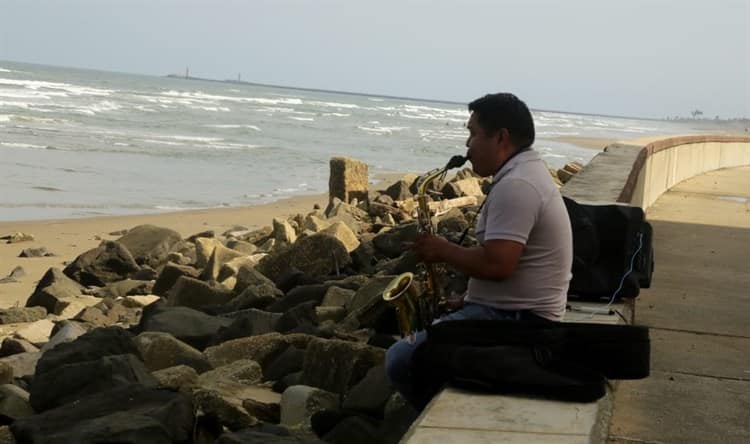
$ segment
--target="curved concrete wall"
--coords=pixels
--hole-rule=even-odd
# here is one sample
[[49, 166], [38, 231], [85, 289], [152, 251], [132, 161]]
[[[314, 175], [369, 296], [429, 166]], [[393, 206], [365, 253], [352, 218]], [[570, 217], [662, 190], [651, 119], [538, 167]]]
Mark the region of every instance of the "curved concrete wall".
[[603, 203], [619, 202], [642, 207], [645, 211], [663, 193], [682, 181], [694, 176], [718, 169], [750, 165], [750, 137], [712, 136], [687, 136], [664, 139], [642, 146], [624, 143], [612, 144], [599, 154], [577, 175], [562, 188], [563, 194], [576, 200]]

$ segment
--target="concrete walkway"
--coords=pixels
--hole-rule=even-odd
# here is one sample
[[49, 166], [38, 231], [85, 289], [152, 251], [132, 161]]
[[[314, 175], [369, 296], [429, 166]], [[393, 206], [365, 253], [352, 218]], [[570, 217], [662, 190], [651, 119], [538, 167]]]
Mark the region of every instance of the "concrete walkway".
[[643, 289], [637, 303], [636, 323], [651, 327], [651, 376], [643, 380], [618, 382], [609, 434], [609, 443], [750, 443], [750, 166], [715, 171], [684, 181], [660, 197], [648, 211], [647, 217], [654, 226], [655, 270], [652, 289]]

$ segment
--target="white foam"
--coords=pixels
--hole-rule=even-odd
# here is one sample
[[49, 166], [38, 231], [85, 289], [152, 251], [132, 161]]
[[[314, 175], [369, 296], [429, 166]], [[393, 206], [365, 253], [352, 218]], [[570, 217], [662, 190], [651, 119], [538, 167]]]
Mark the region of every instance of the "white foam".
[[74, 85], [65, 83], [28, 80], [21, 80], [0, 78], [0, 84], [18, 86], [33, 90], [45, 89], [62, 90], [77, 96], [83, 95], [104, 96], [109, 96], [115, 90], [111, 90]]
[[0, 67], [0, 72], [7, 73], [14, 72], [14, 71], [3, 68]]
[[315, 106], [330, 107], [342, 108], [351, 109], [356, 109], [361, 108], [355, 104], [335, 102], [311, 101], [304, 103]]
[[232, 124], [208, 124], [203, 126], [208, 128], [227, 129], [239, 129], [244, 128], [251, 129], [257, 131], [262, 131], [259, 127], [254, 125]]
[[275, 99], [252, 97], [242, 97], [217, 95], [204, 93], [199, 91], [195, 92], [183, 92], [171, 90], [161, 94], [165, 96], [173, 97], [196, 101], [226, 101], [242, 103], [253, 103], [271, 105], [285, 104], [290, 105], [298, 105], [302, 104], [302, 100], [297, 98], [283, 98]]
[[74, 112], [80, 113], [88, 115], [94, 115], [101, 112], [114, 111], [118, 110], [122, 108], [122, 106], [114, 102], [110, 101], [103, 101], [90, 105], [82, 107], [78, 107], [73, 109]]
[[394, 132], [402, 131], [411, 128], [409, 127], [402, 127], [398, 126], [386, 127], [373, 127], [357, 126], [358, 129], [371, 133], [382, 135], [385, 134], [391, 134]]
[[316, 119], [312, 118], [305, 117], [287, 116], [291, 119], [297, 120], [300, 121], [313, 121]]
[[0, 142], [0, 145], [3, 146], [11, 148], [16, 148], [39, 149], [45, 149], [48, 147], [44, 146], [24, 143], [10, 142]]
[[347, 117], [351, 116], [351, 114], [343, 113], [338, 113], [334, 112], [332, 113], [325, 113], [321, 114], [324, 116], [341, 117]]

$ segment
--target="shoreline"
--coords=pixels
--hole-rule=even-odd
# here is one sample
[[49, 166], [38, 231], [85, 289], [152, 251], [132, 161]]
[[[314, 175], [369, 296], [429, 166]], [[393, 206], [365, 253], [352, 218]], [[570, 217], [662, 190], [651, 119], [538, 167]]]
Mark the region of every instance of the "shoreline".
[[[213, 208], [170, 212], [160, 212], [135, 215], [114, 215], [73, 218], [29, 220], [21, 221], [0, 221], [0, 236], [21, 232], [33, 235], [35, 240], [10, 244], [0, 243], [0, 279], [9, 275], [17, 265], [23, 267], [25, 273], [18, 282], [0, 283], [0, 309], [18, 305], [23, 306], [36, 287], [37, 283], [49, 268], [54, 267], [61, 269], [79, 255], [97, 246], [103, 240], [113, 240], [122, 236], [108, 234], [144, 224], [149, 224], [169, 228], [178, 232], [184, 238], [203, 231], [212, 230], [218, 235], [236, 226], [254, 229], [272, 225], [273, 217], [286, 218], [299, 213], [305, 215], [313, 210], [316, 204], [325, 209], [328, 203], [328, 192], [315, 194], [293, 196], [268, 203], [249, 206]], [[609, 141], [605, 139], [580, 137], [550, 139], [600, 151]], [[384, 189], [408, 172], [400, 173], [382, 173], [373, 177], [374, 182], [370, 187], [371, 191]], [[18, 257], [23, 249], [44, 247], [56, 256], [27, 258]]]

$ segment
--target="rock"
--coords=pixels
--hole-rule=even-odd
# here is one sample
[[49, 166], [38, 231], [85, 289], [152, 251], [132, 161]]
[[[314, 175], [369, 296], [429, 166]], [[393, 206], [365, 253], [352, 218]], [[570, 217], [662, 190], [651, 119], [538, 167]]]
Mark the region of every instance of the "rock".
[[51, 332], [54, 327], [54, 323], [46, 319], [41, 319], [17, 330], [14, 335], [17, 338], [25, 340], [37, 346], [46, 343], [49, 339]]
[[278, 381], [288, 375], [302, 370], [304, 361], [305, 350], [293, 346], [289, 346], [280, 354], [269, 361], [266, 365], [264, 376], [266, 380]]
[[212, 340], [212, 344], [218, 344], [233, 339], [270, 333], [276, 331], [276, 326], [282, 315], [281, 313], [273, 313], [255, 309], [247, 309], [225, 315], [225, 316], [232, 319], [232, 323], [228, 327], [220, 329]]
[[152, 268], [156, 269], [163, 265], [169, 252], [175, 244], [182, 240], [180, 234], [173, 230], [152, 225], [140, 225], [131, 229], [123, 236], [116, 241], [121, 244], [131, 253], [137, 264], [142, 265], [147, 265]]
[[131, 354], [138, 355], [138, 351], [133, 341], [133, 335], [126, 330], [118, 327], [108, 327], [95, 329], [70, 342], [61, 344], [46, 352], [36, 365], [37, 376], [48, 371], [57, 369], [67, 364], [95, 360], [105, 356]]
[[60, 323], [62, 326], [58, 328], [53, 334], [49, 341], [42, 347], [41, 351], [46, 352], [63, 343], [71, 342], [88, 332], [88, 330], [77, 322], [74, 322], [65, 320]]
[[272, 236], [276, 241], [278, 243], [287, 243], [291, 244], [295, 242], [297, 237], [296, 233], [294, 229], [289, 222], [283, 219], [277, 218], [273, 218], [273, 231]]
[[313, 232], [317, 232], [321, 231], [330, 226], [330, 223], [322, 219], [315, 214], [311, 214], [306, 216], [301, 227], [305, 230], [309, 230]]
[[351, 259], [346, 248], [341, 241], [332, 236], [320, 233], [299, 240], [288, 249], [270, 255], [262, 259], [256, 268], [263, 274], [278, 284], [284, 273], [291, 268], [296, 268], [308, 276], [326, 276], [339, 271], [351, 263]]
[[414, 242], [418, 233], [418, 227], [416, 222], [398, 225], [387, 231], [377, 234], [372, 240], [374, 246], [377, 251], [390, 258], [395, 258], [401, 255], [407, 248], [404, 244], [407, 242]]
[[[412, 196], [410, 189], [411, 182], [402, 179], [397, 181], [388, 187], [383, 194], [391, 198], [391, 203], [394, 201], [399, 201], [407, 199]], [[378, 201], [381, 203], [388, 203], [381, 200]]]
[[[280, 396], [269, 389], [255, 386], [249, 386], [225, 380], [216, 380], [207, 385], [200, 385], [194, 392], [194, 401], [206, 415], [216, 417], [221, 424], [232, 430], [237, 430], [255, 425], [261, 420], [271, 422], [278, 419], [268, 413], [279, 409], [272, 406], [280, 403]], [[249, 412], [246, 406], [252, 408]]]
[[223, 265], [235, 259], [245, 257], [242, 253], [228, 248], [219, 243], [214, 247], [212, 252], [200, 277], [202, 280], [217, 280], [220, 271]]
[[267, 310], [273, 312], [283, 313], [302, 303], [314, 301], [315, 305], [319, 305], [327, 292], [328, 286], [324, 284], [313, 284], [311, 285], [301, 285], [296, 287], [291, 290], [284, 296], [280, 298], [267, 307]]
[[222, 245], [220, 241], [216, 239], [212, 238], [195, 238], [196, 254], [196, 267], [202, 269], [206, 266], [214, 250], [217, 246]]
[[449, 182], [444, 185], [441, 191], [444, 199], [451, 199], [466, 196], [478, 196], [483, 195], [478, 179], [472, 177]]
[[9, 244], [36, 240], [32, 234], [20, 232], [16, 232], [11, 234], [0, 237], [0, 240], [5, 240]]
[[[135, 383], [154, 388], [158, 387], [158, 382], [148, 371], [138, 357], [132, 354], [106, 356], [93, 360], [81, 361], [64, 364], [52, 371], [37, 373], [31, 386], [30, 397], [30, 402], [35, 411], [41, 412], [79, 400], [84, 397], [101, 392], [114, 387]], [[50, 351], [56, 350], [67, 343], [63, 344]]]
[[99, 246], [80, 255], [62, 271], [65, 275], [84, 285], [104, 286], [108, 283], [123, 280], [140, 269], [130, 252], [122, 244], [112, 241], [104, 241]]
[[279, 299], [282, 294], [273, 284], [269, 285], [254, 285], [246, 287], [244, 291], [223, 306], [229, 311], [238, 311], [255, 308], [258, 309], [264, 309]]
[[125, 444], [190, 442], [193, 430], [194, 418], [192, 402], [187, 395], [167, 390], [150, 389], [138, 384], [130, 384], [116, 387], [81, 399], [76, 403], [67, 405], [35, 415], [17, 420], [11, 425], [11, 429], [18, 442], [41, 443], [79, 443], [108, 442]]
[[31, 248], [23, 249], [19, 255], [19, 257], [27, 258], [38, 257], [43, 257], [56, 256], [45, 248], [47, 247], [39, 247], [37, 248]]
[[43, 306], [35, 306], [33, 307], [12, 307], [4, 309], [0, 309], [0, 324], [35, 322], [46, 317], [47, 311]]
[[359, 246], [360, 242], [357, 238], [356, 234], [347, 225], [342, 222], [336, 222], [324, 229], [319, 233], [327, 234], [339, 240], [344, 246], [347, 252], [352, 252]]
[[328, 288], [320, 304], [322, 306], [346, 307], [350, 304], [356, 292], [353, 290], [346, 289], [333, 285]]
[[289, 435], [288, 431], [285, 435], [277, 433], [267, 433], [262, 430], [256, 430], [257, 426], [252, 428], [248, 428], [234, 432], [227, 432], [221, 435], [216, 442], [216, 444], [323, 444], [323, 442], [313, 437], [300, 437]]
[[36, 367], [42, 355], [42, 352], [24, 352], [0, 358], [0, 363], [4, 363], [10, 365], [13, 369], [13, 376], [16, 378], [20, 378], [35, 375]]
[[303, 326], [314, 326], [318, 324], [315, 310], [315, 306], [319, 304], [314, 301], [307, 301], [309, 302], [302, 303], [283, 313], [276, 325], [277, 331], [284, 333], [299, 330], [297, 329]]
[[48, 313], [59, 313], [64, 309], [64, 305], [59, 305], [59, 300], [64, 298], [81, 296], [84, 287], [77, 282], [66, 276], [63, 272], [56, 268], [49, 268], [37, 285], [35, 290], [26, 302], [26, 307], [40, 306], [45, 308]]
[[130, 279], [126, 279], [121, 281], [110, 283], [105, 286], [103, 293], [99, 293], [104, 297], [110, 297], [115, 298], [124, 297], [130, 295], [144, 295], [151, 294], [153, 290], [154, 282]]
[[231, 260], [222, 265], [218, 275], [218, 280], [223, 280], [230, 276], [237, 277], [242, 268], [254, 268], [266, 254], [263, 253], [244, 256], [241, 256]]
[[198, 384], [198, 375], [194, 368], [184, 365], [178, 365], [151, 372], [159, 383], [159, 387], [182, 391], [187, 391]]
[[181, 276], [177, 280], [175, 284], [169, 291], [167, 295], [167, 304], [170, 306], [183, 306], [191, 308], [199, 308], [205, 306], [225, 303], [232, 299], [232, 292], [219, 285], [215, 285], [196, 279], [185, 276]]
[[334, 339], [328, 340], [314, 338], [309, 343], [306, 349], [302, 380], [304, 384], [330, 391], [342, 395], [363, 378], [372, 367], [382, 364], [385, 356], [385, 350], [358, 343]]
[[190, 266], [168, 262], [164, 267], [158, 277], [152, 289], [153, 294], [161, 296], [165, 296], [181, 275], [197, 279], [200, 275], [200, 271]]
[[359, 233], [366, 231], [366, 226], [370, 219], [369, 214], [353, 205], [348, 204], [337, 199], [333, 199], [326, 212], [328, 222], [332, 223], [338, 221], [343, 222], [349, 226], [354, 232]]
[[199, 377], [199, 383], [203, 385], [209, 384], [213, 381], [222, 380], [230, 381], [241, 384], [250, 386], [260, 382], [263, 378], [262, 370], [259, 364], [255, 361], [247, 359], [241, 359], [202, 373]]
[[259, 363], [265, 372], [265, 366], [284, 351], [288, 346], [293, 345], [303, 350], [314, 337], [302, 334], [296, 334], [282, 335], [278, 333], [270, 333], [263, 335], [240, 338], [228, 341], [218, 345], [206, 348], [204, 354], [212, 366], [217, 367], [228, 364], [240, 359], [250, 359]]
[[131, 308], [140, 308], [145, 307], [162, 299], [160, 297], [152, 294], [153, 295], [134, 295], [126, 296], [123, 301], [123, 306]]
[[257, 246], [249, 242], [237, 239], [231, 239], [227, 241], [226, 246], [245, 255], [252, 255], [257, 252], [258, 249]]
[[265, 226], [259, 229], [251, 231], [249, 233], [241, 235], [240, 238], [242, 240], [251, 243], [257, 246], [265, 241], [270, 238], [273, 232], [273, 228], [270, 226]]
[[400, 442], [402, 437], [408, 430], [419, 415], [419, 412], [412, 407], [398, 392], [394, 392], [391, 396], [385, 406], [383, 414], [384, 418], [380, 431], [384, 442], [391, 442], [393, 443]]
[[22, 266], [16, 266], [10, 273], [7, 277], [0, 279], [0, 283], [18, 282], [20, 278], [26, 275], [26, 274]]
[[343, 157], [334, 157], [330, 159], [329, 192], [330, 199], [337, 198], [347, 203], [355, 198], [361, 201], [366, 201], [368, 198], [368, 167], [366, 163], [354, 159]]
[[149, 371], [154, 371], [179, 365], [186, 365], [194, 369], [199, 373], [204, 372], [212, 368], [201, 352], [187, 344], [179, 340], [170, 334], [162, 332], [143, 332], [134, 338], [135, 344], [144, 362], [144, 364]]
[[291, 427], [300, 428], [311, 431], [311, 418], [317, 412], [324, 410], [339, 410], [339, 395], [313, 387], [302, 385], [288, 387], [281, 396], [281, 413], [280, 424]]
[[355, 385], [346, 393], [343, 404], [343, 408], [349, 410], [355, 410], [373, 416], [380, 416], [386, 403], [389, 399], [393, 391], [386, 375], [385, 369], [383, 365], [378, 365], [373, 367], [369, 370], [364, 378]]
[[40, 348], [38, 348], [26, 340], [8, 337], [3, 340], [1, 347], [0, 348], [0, 357], [4, 357], [21, 353], [32, 352], [38, 352]]
[[9, 419], [12, 421], [34, 415], [34, 411], [29, 402], [29, 394], [24, 390], [17, 386], [12, 384], [5, 383], [0, 386], [0, 417]]
[[222, 318], [209, 315], [187, 307], [170, 307], [160, 303], [156, 303], [144, 308], [140, 323], [133, 330], [137, 333], [148, 331], [165, 332], [199, 350], [203, 350], [209, 345], [212, 338], [222, 327], [227, 327], [232, 323], [231, 319]]
[[318, 306], [314, 307], [315, 315], [315, 319], [317, 320], [317, 324], [322, 324], [323, 322], [330, 321], [336, 323], [344, 319], [348, 313], [346, 309], [342, 306]]
[[328, 433], [322, 438], [326, 443], [335, 444], [346, 444], [354, 442], [364, 444], [378, 444], [382, 442], [382, 437], [379, 432], [377, 423], [370, 418], [366, 418], [362, 416], [349, 416], [340, 422]]
[[[137, 271], [133, 274], [131, 276], [132, 279], [138, 281], [155, 281], [159, 274], [158, 272], [147, 265], [143, 265], [141, 269]], [[140, 294], [147, 294], [145, 292]]]
[[12, 366], [6, 362], [0, 362], [0, 384], [7, 384], [13, 381], [14, 374]]
[[[101, 303], [102, 299], [94, 296], [81, 296], [77, 297], [68, 297], [59, 299], [57, 306], [57, 316], [61, 319], [71, 319], [79, 317], [83, 311], [90, 307], [93, 307]], [[105, 324], [110, 325], [118, 320], [116, 319]]]

